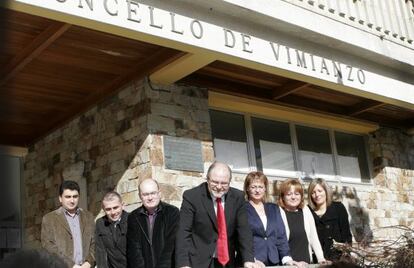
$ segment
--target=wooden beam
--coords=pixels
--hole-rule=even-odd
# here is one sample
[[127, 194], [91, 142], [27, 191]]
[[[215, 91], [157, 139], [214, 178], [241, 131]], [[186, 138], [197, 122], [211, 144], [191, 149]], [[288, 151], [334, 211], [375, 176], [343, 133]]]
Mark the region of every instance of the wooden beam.
[[299, 81], [292, 81], [284, 85], [279, 89], [275, 90], [273, 94], [273, 99], [276, 100], [298, 91], [307, 87], [311, 85], [308, 83], [303, 82]]
[[216, 60], [216, 58], [204, 53], [205, 54], [194, 54], [188, 53], [167, 65], [155, 72], [150, 75], [150, 80], [156, 83], [166, 85], [172, 84], [181, 79], [185, 77]]
[[215, 91], [244, 97], [264, 101], [300, 109], [306, 109], [310, 111], [326, 113], [339, 115], [343, 115], [347, 110], [342, 106], [335, 105], [319, 100], [312, 99], [300, 96], [287, 95], [281, 100], [276, 100], [272, 99], [271, 92], [263, 88], [248, 86], [238, 83], [226, 81], [225, 79], [213, 78], [204, 75], [194, 74], [183, 80], [183, 82], [187, 82], [191, 84], [206, 87]]
[[232, 92], [232, 94], [242, 94], [252, 96], [250, 97], [270, 98], [269, 90], [259, 87], [248, 85], [241, 83], [234, 82], [223, 78], [211, 77], [207, 75], [195, 73], [182, 80], [185, 84], [186, 83], [220, 91]]
[[40, 54], [56, 40], [61, 36], [69, 29], [71, 25], [66, 23], [54, 22], [42, 32], [29, 44], [18, 54], [5, 65], [1, 70], [0, 87], [4, 85], [8, 81], [11, 79]]
[[368, 111], [368, 112], [359, 115], [354, 118], [365, 120], [368, 120], [373, 122], [377, 122], [380, 125], [385, 127], [398, 128], [407, 128], [412, 127], [414, 122], [409, 120], [398, 120], [394, 118], [387, 117], [381, 114], [372, 113]]
[[131, 71], [123, 75], [118, 77], [101, 88], [80, 102], [67, 109], [67, 111], [62, 113], [53, 120], [50, 121], [46, 128], [41, 130], [34, 136], [34, 140], [29, 142], [32, 143], [40, 139], [59, 127], [65, 124], [75, 117], [83, 113], [91, 106], [98, 103], [107, 97], [116, 93], [124, 87], [128, 83], [134, 80], [143, 78], [153, 72], [167, 65], [178, 58], [183, 56], [186, 53], [166, 48], [161, 48], [151, 56], [147, 57], [145, 61], [140, 61], [137, 65], [130, 68]]
[[[168, 48], [161, 48], [150, 57], [149, 57], [144, 61], [140, 62], [137, 66], [131, 68], [132, 71], [122, 76], [120, 76], [109, 83], [96, 93], [98, 96], [107, 94], [116, 90], [120, 90], [122, 86], [133, 80], [139, 79], [144, 77], [162, 68], [186, 54], [185, 52], [178, 51], [172, 50]], [[94, 101], [97, 99], [93, 96]]]
[[355, 116], [362, 113], [385, 105], [385, 103], [376, 101], [374, 100], [367, 99], [356, 104], [349, 108], [347, 115], [350, 116]]
[[298, 107], [302, 109], [306, 109], [306, 108], [316, 112], [321, 112], [338, 115], [343, 115], [347, 111], [345, 107], [334, 104], [329, 103], [322, 100], [318, 100], [311, 98], [301, 96], [291, 95], [287, 95], [283, 100], [279, 100], [278, 102], [292, 105]]
[[227, 80], [242, 82], [246, 84], [269, 88], [270, 89], [281, 86], [282, 84], [276, 80], [285, 79], [278, 76], [243, 67], [222, 62], [217, 61], [203, 68], [196, 73], [201, 73], [207, 75], [217, 77], [226, 77]]

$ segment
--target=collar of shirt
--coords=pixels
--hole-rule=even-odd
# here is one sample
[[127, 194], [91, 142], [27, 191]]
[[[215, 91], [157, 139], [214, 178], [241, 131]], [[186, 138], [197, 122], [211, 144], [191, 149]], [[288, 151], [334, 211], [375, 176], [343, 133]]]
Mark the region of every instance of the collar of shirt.
[[[217, 201], [216, 203], [217, 198], [210, 194], [213, 201], [214, 210], [216, 215], [217, 215]], [[221, 204], [224, 210], [225, 208], [225, 206], [226, 194], [222, 196], [221, 199]]]
[[144, 212], [147, 216], [152, 216], [156, 215], [159, 211], [159, 207], [157, 207], [154, 211], [153, 213], [149, 213], [148, 210], [145, 209]]
[[[226, 196], [228, 194], [224, 194], [221, 198], [221, 202], [223, 206], [224, 207]], [[210, 193], [211, 199], [212, 197], [213, 202], [216, 206], [217, 203], [216, 200], [218, 199]]]
[[63, 212], [68, 216], [74, 218], [72, 217], [79, 216], [80, 212], [80, 208], [77, 208], [74, 214], [71, 213], [64, 208], [62, 207]]
[[114, 225], [115, 228], [120, 224], [121, 220], [121, 218], [115, 221], [111, 221], [111, 224]]
[[162, 209], [161, 202], [155, 210], [154, 213], [150, 214], [144, 206], [141, 206], [140, 211], [140, 213], [146, 215], [146, 216], [150, 216], [150, 215], [152, 216], [158, 214]]

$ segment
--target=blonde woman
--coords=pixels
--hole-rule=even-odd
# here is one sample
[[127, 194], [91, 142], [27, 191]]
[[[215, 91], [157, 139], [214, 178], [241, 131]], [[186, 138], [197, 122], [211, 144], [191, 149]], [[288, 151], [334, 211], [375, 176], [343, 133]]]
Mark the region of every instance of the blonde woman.
[[280, 207], [281, 214], [285, 227], [290, 249], [291, 255], [293, 259], [306, 263], [312, 263], [312, 251], [315, 253], [318, 263], [323, 264], [327, 264], [323, 252], [318, 236], [314, 220], [312, 213], [307, 206], [304, 205], [304, 191], [301, 183], [296, 179], [288, 179], [281, 184], [280, 189], [280, 194], [278, 202]]
[[340, 258], [340, 253], [332, 249], [333, 240], [343, 243], [352, 243], [352, 237], [349, 224], [347, 211], [343, 204], [339, 202], [332, 202], [332, 192], [325, 180], [318, 178], [311, 182], [308, 189], [308, 195], [309, 207], [311, 208], [314, 219], [316, 225], [319, 238], [325, 256], [330, 260], [336, 260]]

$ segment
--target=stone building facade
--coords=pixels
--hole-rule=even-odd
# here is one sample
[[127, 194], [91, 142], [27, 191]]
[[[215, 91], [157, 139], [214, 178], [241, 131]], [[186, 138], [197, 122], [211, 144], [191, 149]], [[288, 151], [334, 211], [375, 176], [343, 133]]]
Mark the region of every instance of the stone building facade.
[[[58, 186], [64, 178], [80, 181], [82, 205], [96, 215], [100, 213], [100, 201], [107, 188], [114, 188], [121, 193], [127, 205], [127, 210], [131, 211], [140, 205], [137, 188], [140, 180], [149, 177], [159, 180], [164, 200], [179, 207], [183, 191], [193, 187], [204, 181], [204, 173], [166, 169], [164, 160], [163, 139], [167, 136], [190, 138], [201, 142], [204, 171], [214, 160], [214, 153], [211, 132], [207, 89], [178, 85], [165, 87], [152, 84], [147, 79], [134, 82], [34, 144], [24, 159], [23, 224], [23, 244], [33, 248], [40, 245], [40, 228], [42, 216], [59, 206], [58, 197]], [[399, 224], [414, 227], [414, 138], [395, 129], [381, 128], [369, 136], [370, 159], [373, 163], [372, 182], [363, 184], [347, 184], [338, 182], [334, 186], [336, 197], [344, 202], [349, 212], [354, 237], [358, 240], [375, 228]], [[245, 174], [235, 174], [232, 185], [241, 190]], [[282, 178], [273, 178], [272, 195], [277, 195], [277, 184]], [[377, 237], [396, 235], [385, 230], [373, 234]]]

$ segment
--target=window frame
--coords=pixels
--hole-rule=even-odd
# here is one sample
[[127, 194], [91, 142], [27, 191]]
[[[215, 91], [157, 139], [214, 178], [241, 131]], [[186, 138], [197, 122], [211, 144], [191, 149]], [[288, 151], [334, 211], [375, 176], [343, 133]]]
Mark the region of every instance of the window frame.
[[[209, 111], [214, 110], [242, 115], [245, 123], [246, 141], [249, 165], [249, 171], [257, 171], [258, 169], [256, 160], [255, 149], [252, 125], [252, 117], [289, 124], [289, 128], [295, 171], [287, 171], [282, 174], [275, 172], [270, 173], [265, 175], [273, 179], [280, 178], [284, 179], [291, 178], [300, 178], [307, 181], [309, 177], [302, 170], [302, 164], [300, 160], [298, 141], [296, 130], [296, 126], [301, 126], [319, 129], [328, 131], [329, 139], [332, 155], [333, 166], [335, 175], [327, 175], [319, 176], [329, 182], [362, 185], [373, 185], [373, 169], [369, 154], [368, 135], [356, 132], [347, 131], [342, 129], [329, 128], [302, 122], [289, 120], [285, 120], [268, 116], [264, 116], [260, 114], [256, 114], [249, 112], [236, 111], [229, 109], [218, 107], [209, 107]], [[339, 160], [335, 136], [335, 132], [339, 132], [359, 136], [363, 138], [365, 154], [367, 165], [369, 178], [366, 180], [361, 177], [357, 179], [340, 175], [340, 169]], [[239, 170], [234, 170], [234, 173], [241, 174], [248, 174]], [[314, 178], [312, 175], [310, 178]]]
[[24, 179], [24, 157], [29, 153], [27, 148], [11, 146], [6, 146], [0, 145], [0, 155], [7, 157], [14, 158], [18, 161], [19, 167], [18, 185], [19, 191], [18, 205], [19, 209], [20, 218], [18, 222], [18, 226], [13, 226], [18, 228], [20, 232], [19, 235], [20, 242], [19, 240], [20, 247], [16, 248], [3, 248], [0, 257], [0, 261], [2, 260], [3, 254], [9, 254], [16, 251], [21, 249], [24, 245], [24, 220], [25, 216], [23, 208], [24, 200], [23, 201], [25, 188], [23, 177]]

